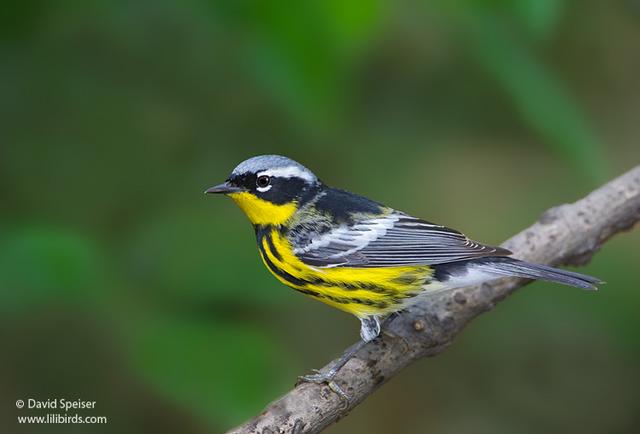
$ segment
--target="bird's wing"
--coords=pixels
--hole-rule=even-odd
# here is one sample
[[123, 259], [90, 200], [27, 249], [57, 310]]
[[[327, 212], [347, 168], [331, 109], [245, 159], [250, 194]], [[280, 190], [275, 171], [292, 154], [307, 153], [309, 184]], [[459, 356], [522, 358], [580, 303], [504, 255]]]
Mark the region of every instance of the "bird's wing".
[[316, 237], [304, 245], [294, 248], [294, 253], [304, 262], [315, 267], [386, 267], [423, 264], [432, 265], [489, 256], [504, 256], [512, 254], [507, 249], [483, 245], [469, 239], [463, 234], [452, 229], [430, 223], [395, 211], [388, 215], [359, 221], [350, 225], [343, 225]]

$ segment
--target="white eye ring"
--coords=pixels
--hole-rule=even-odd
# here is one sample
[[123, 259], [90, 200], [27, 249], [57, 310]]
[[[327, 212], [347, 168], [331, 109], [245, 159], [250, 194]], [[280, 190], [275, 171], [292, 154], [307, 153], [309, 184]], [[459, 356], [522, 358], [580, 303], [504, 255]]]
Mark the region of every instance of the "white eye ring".
[[268, 176], [266, 175], [262, 175], [258, 177], [256, 181], [257, 189], [260, 192], [265, 192], [271, 189], [272, 185], [270, 184], [271, 180], [272, 179]]

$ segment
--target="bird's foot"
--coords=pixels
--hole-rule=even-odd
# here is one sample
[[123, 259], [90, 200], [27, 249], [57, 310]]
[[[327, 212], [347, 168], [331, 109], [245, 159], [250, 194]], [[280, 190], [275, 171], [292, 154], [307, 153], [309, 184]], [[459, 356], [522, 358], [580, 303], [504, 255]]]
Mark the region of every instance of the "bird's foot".
[[299, 376], [296, 383], [296, 386], [302, 383], [307, 382], [319, 384], [326, 384], [328, 388], [338, 395], [343, 402], [344, 406], [348, 408], [350, 401], [348, 396], [337, 383], [333, 380], [337, 372], [336, 370], [331, 369], [328, 371], [324, 372], [314, 369], [312, 374]]
[[325, 372], [315, 369], [313, 369], [311, 374], [299, 376], [296, 385], [304, 382], [321, 383], [327, 383], [333, 380], [334, 375], [335, 377], [335, 372], [329, 371]]
[[331, 390], [339, 396], [344, 404], [345, 408], [349, 408], [350, 401], [348, 396], [334, 380], [335, 376], [340, 370], [366, 343], [365, 341], [361, 340], [359, 342], [353, 345], [342, 354], [339, 359], [333, 362], [326, 371], [313, 370], [313, 374], [298, 377], [297, 385], [304, 382], [309, 382], [319, 384], [327, 384], [330, 390]]

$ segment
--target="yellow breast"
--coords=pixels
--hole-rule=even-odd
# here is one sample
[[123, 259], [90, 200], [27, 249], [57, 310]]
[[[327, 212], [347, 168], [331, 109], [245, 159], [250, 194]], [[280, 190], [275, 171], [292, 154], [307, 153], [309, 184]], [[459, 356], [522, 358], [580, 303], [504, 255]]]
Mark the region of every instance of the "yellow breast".
[[283, 283], [303, 293], [335, 307], [360, 317], [368, 315], [382, 315], [399, 310], [404, 306], [407, 298], [413, 297], [422, 291], [423, 285], [428, 282], [434, 271], [428, 266], [412, 266], [373, 268], [351, 268], [345, 267], [325, 268], [308, 266], [297, 258], [288, 240], [275, 228], [259, 234], [258, 242], [262, 259], [269, 270]]

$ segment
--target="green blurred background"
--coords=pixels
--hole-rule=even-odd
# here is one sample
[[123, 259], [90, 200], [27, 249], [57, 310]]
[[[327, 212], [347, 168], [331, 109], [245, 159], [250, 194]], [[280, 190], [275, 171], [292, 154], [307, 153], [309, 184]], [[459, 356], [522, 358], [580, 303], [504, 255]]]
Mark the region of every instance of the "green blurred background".
[[[0, 27], [0, 433], [166, 432], [197, 433], [221, 432], [258, 413], [271, 400], [290, 389], [298, 375], [321, 366], [358, 338], [358, 323], [354, 318], [303, 297], [278, 283], [261, 265], [250, 225], [230, 200], [203, 196], [203, 189], [223, 180], [237, 163], [255, 154], [282, 153], [310, 166], [326, 183], [350, 189], [409, 213], [457, 228], [482, 241], [497, 244], [532, 223], [546, 208], [575, 199], [640, 162], [640, 5], [639, 1], [556, 0], [312, 1], [306, 2], [220, 1], [108, 1], [33, 0], [2, 2]], [[598, 294], [542, 283], [531, 285], [473, 323], [446, 353], [410, 367], [327, 432], [334, 433], [632, 433], [640, 427], [640, 275], [638, 268], [640, 234], [635, 232], [611, 239], [585, 270], [608, 282]], [[17, 426], [16, 415], [40, 414], [15, 408], [15, 399], [95, 399], [96, 409], [81, 414], [108, 416], [108, 425]]]

